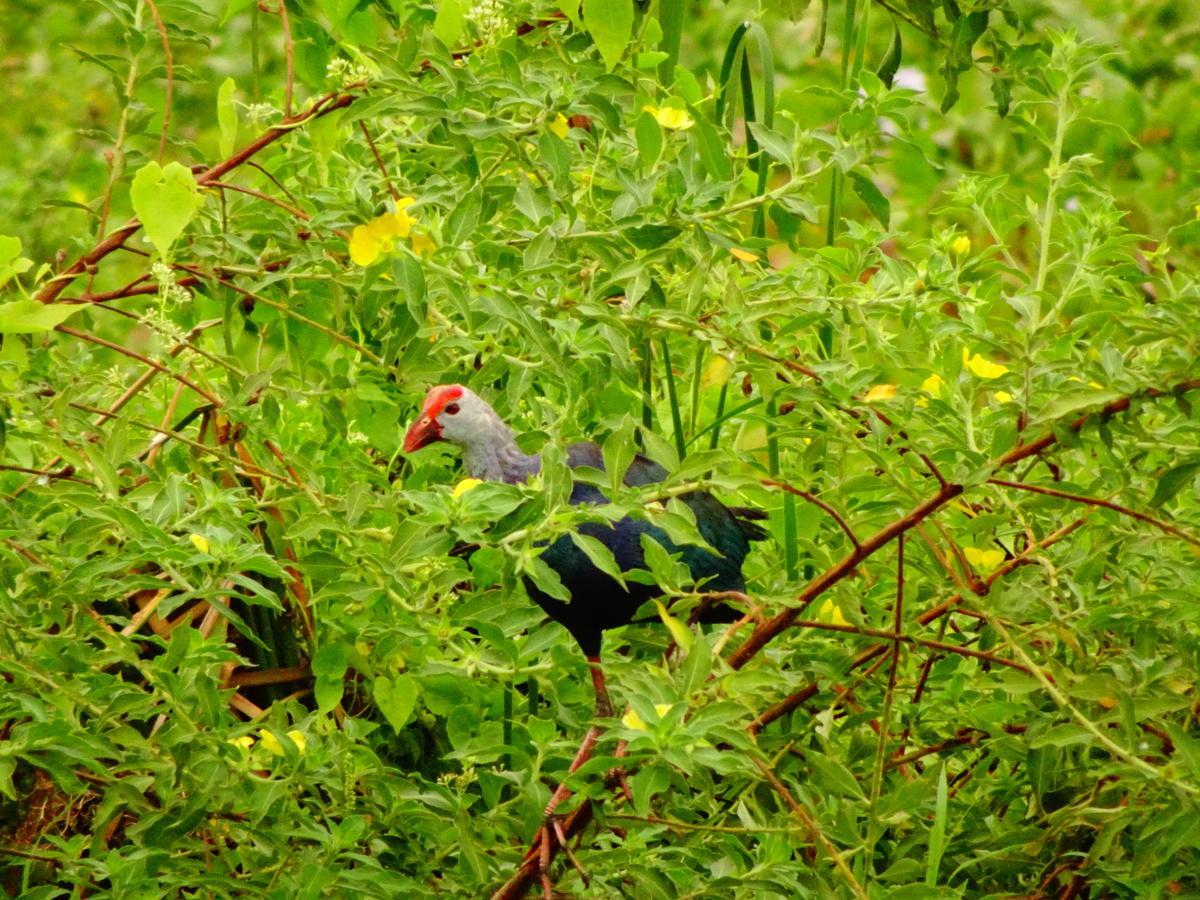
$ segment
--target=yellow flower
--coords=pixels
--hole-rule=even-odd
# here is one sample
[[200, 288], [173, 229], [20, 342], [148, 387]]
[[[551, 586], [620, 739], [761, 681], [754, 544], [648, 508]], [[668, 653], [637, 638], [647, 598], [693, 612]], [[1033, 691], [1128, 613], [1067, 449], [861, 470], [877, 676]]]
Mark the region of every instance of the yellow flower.
[[1004, 562], [1005, 556], [1002, 550], [995, 549], [981, 550], [976, 547], [963, 547], [963, 553], [967, 561], [974, 567], [985, 573], [989, 573], [997, 568]]
[[247, 752], [251, 750], [255, 742], [251, 736], [247, 735], [244, 735], [240, 737], [228, 740], [227, 743], [240, 748]]
[[971, 242], [969, 237], [964, 235], [955, 238], [951, 245], [952, 251], [957, 255], [961, 256], [967, 254], [971, 248]]
[[990, 361], [978, 354], [972, 355], [965, 347], [962, 352], [963, 365], [976, 376], [985, 379], [994, 379], [1006, 374], [1009, 370], [1004, 366]]
[[1012, 402], [1014, 398], [1009, 392], [1003, 391], [997, 391], [994, 395], [996, 401], [1002, 404], [1007, 404]]
[[377, 217], [367, 225], [368, 231], [382, 243], [386, 248], [390, 248], [395, 238], [408, 238], [414, 221], [403, 208], [395, 213], [385, 213]]
[[474, 478], [465, 478], [458, 482], [452, 491], [452, 499], [459, 499], [462, 495], [483, 483], [480, 479]]
[[548, 126], [550, 131], [562, 139], [566, 139], [569, 132], [569, 123], [566, 117], [562, 113], [558, 113], [553, 121]]
[[1194, 211], [1197, 219], [1200, 219], [1200, 204], [1196, 204], [1194, 207]]
[[[632, 730], [645, 731], [649, 730], [648, 726], [636, 711], [631, 708], [622, 716], [622, 723], [628, 728]], [[671, 708], [671, 704], [655, 704], [654, 708], [656, 713], [660, 719], [668, 713]]]
[[700, 383], [702, 388], [723, 385], [727, 383], [733, 372], [733, 363], [726, 357], [718, 355], [712, 357], [705, 365], [701, 374]]
[[650, 113], [665, 130], [687, 130], [695, 124], [686, 110], [674, 107], [657, 107], [650, 105], [645, 105], [644, 110]]
[[189, 538], [192, 544], [202, 553], [209, 553], [210, 547], [208, 540], [200, 534], [191, 534]]
[[926, 393], [933, 396], [939, 396], [941, 392], [941, 388], [945, 383], [943, 378], [938, 373], [933, 373], [921, 383], [921, 390]]
[[[277, 756], [284, 756], [284, 751], [282, 745], [272, 732], [264, 730], [261, 734], [261, 744], [271, 754]], [[304, 734], [297, 730], [291, 730], [287, 732], [287, 736], [296, 746], [301, 755], [305, 754], [307, 743]]]
[[870, 388], [864, 397], [865, 402], [888, 401], [894, 398], [898, 387], [894, 384], [879, 384]]
[[831, 624], [844, 626], [850, 624], [843, 615], [839, 607], [834, 603], [832, 599], [827, 599], [822, 606], [817, 617], [820, 621], [827, 622]]
[[436, 245], [432, 238], [425, 234], [420, 232], [414, 232], [411, 236], [411, 246], [413, 253], [419, 256], [431, 256], [436, 249]]
[[369, 266], [377, 260], [382, 250], [380, 242], [370, 231], [367, 226], [359, 225], [354, 228], [348, 243], [349, 254], [353, 263], [359, 266]]
[[635, 710], [631, 708], [622, 716], [622, 724], [631, 730], [648, 731], [648, 727]]
[[398, 212], [386, 212], [375, 218], [365, 225], [359, 225], [354, 228], [348, 243], [349, 253], [352, 261], [359, 266], [368, 266], [375, 262], [383, 252], [390, 250], [397, 238], [408, 238], [414, 222], [405, 209], [414, 202], [414, 198], [406, 197], [396, 201]]
[[740, 260], [746, 262], [754, 262], [759, 259], [758, 255], [752, 252], [736, 247], [731, 247], [730, 250], [731, 255]]

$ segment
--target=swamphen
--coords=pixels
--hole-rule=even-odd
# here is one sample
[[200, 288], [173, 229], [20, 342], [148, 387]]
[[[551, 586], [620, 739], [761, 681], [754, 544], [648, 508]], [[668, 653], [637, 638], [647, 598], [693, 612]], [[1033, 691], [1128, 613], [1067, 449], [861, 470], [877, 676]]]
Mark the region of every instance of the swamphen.
[[[602, 542], [609, 549], [621, 571], [647, 568], [640, 536], [648, 533], [670, 553], [680, 553], [694, 580], [710, 591], [743, 591], [744, 585], [741, 569], [751, 541], [765, 538], [765, 530], [748, 520], [766, 518], [759, 510], [729, 509], [706, 492], [696, 491], [680, 497], [693, 511], [699, 532], [719, 556], [697, 545], [676, 546], [660, 528], [645, 521], [626, 517], [614, 523], [585, 523], [577, 530]], [[525, 584], [530, 597], [553, 619], [564, 625], [577, 641], [588, 660], [595, 689], [597, 714], [602, 717], [613, 715], [599, 660], [602, 631], [629, 623], [641, 604], [662, 594], [655, 586], [626, 581], [625, 587], [596, 567], [566, 534], [553, 541], [540, 557], [556, 572], [573, 599], [567, 603], [547, 595], [526, 577]], [[466, 387], [449, 383], [429, 390], [420, 416], [405, 435], [403, 449], [408, 454], [439, 440], [461, 446], [467, 475], [480, 479], [520, 484], [540, 471], [540, 457], [520, 451], [512, 432], [488, 403]], [[661, 481], [668, 474], [660, 465], [637, 455], [626, 472], [624, 484], [636, 487]], [[569, 467], [587, 466], [605, 469], [600, 446], [585, 442], [569, 446], [567, 459]], [[595, 486], [575, 481], [570, 499], [572, 504], [603, 504], [609, 502]], [[704, 621], [731, 621], [728, 608], [715, 607]]]

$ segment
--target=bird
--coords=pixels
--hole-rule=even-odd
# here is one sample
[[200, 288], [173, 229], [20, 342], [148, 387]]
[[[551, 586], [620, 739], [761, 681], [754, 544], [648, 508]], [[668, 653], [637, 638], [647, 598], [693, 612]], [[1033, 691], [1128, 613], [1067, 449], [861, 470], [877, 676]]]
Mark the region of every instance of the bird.
[[[767, 518], [761, 510], [727, 507], [706, 491], [683, 493], [680, 498], [693, 512], [699, 533], [715, 552], [695, 544], [678, 546], [659, 528], [645, 520], [626, 517], [612, 523], [591, 522], [580, 525], [578, 531], [603, 543], [622, 572], [647, 568], [641, 535], [649, 535], [672, 554], [679, 553], [693, 580], [712, 592], [744, 592], [742, 566], [753, 541], [765, 539], [768, 533], [754, 521]], [[601, 719], [614, 715], [599, 658], [603, 631], [631, 623], [639, 607], [663, 593], [659, 587], [626, 580], [624, 584], [599, 569], [567, 534], [551, 541], [539, 556], [557, 575], [571, 598], [569, 603], [545, 593], [527, 576], [523, 579], [528, 596], [552, 619], [563, 625], [576, 641], [588, 661], [596, 697], [596, 714]], [[462, 384], [444, 384], [429, 388], [420, 414], [404, 435], [403, 450], [408, 455], [438, 441], [460, 446], [465, 473], [473, 479], [519, 484], [541, 471], [541, 456], [521, 451], [510, 428], [484, 399]], [[639, 487], [663, 481], [668, 473], [663, 467], [641, 455], [635, 455], [624, 476], [626, 486]], [[605, 470], [602, 449], [595, 443], [581, 442], [568, 445], [566, 459], [569, 468], [588, 467]], [[570, 497], [570, 504], [604, 504], [610, 502], [596, 486], [575, 479]], [[727, 607], [713, 606], [701, 618], [702, 622], [733, 621], [737, 614]]]

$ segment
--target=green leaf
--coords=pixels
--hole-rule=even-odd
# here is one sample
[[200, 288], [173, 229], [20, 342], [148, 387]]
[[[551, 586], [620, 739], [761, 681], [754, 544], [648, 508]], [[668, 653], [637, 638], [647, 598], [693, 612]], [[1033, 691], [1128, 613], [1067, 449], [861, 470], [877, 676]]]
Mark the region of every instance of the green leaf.
[[537, 588], [552, 598], [566, 602], [570, 602], [572, 598], [556, 571], [539, 557], [522, 559], [520, 567], [523, 572], [531, 578]]
[[236, 107], [233, 99], [236, 91], [236, 84], [233, 79], [227, 77], [222, 83], [218, 91], [217, 100], [217, 114], [220, 133], [219, 142], [219, 152], [222, 157], [231, 157], [236, 140], [238, 128], [238, 119]]
[[160, 258], [168, 260], [171, 247], [194, 217], [203, 202], [194, 177], [189, 169], [175, 161], [164, 167], [155, 162], [149, 162], [134, 176], [130, 193], [132, 206], [145, 229], [147, 237], [158, 251]]
[[577, 547], [585, 553], [589, 559], [599, 570], [608, 575], [625, 587], [624, 577], [611, 551], [605, 544], [595, 537], [577, 532], [571, 532], [570, 537]]
[[946, 845], [946, 835], [948, 812], [948, 785], [946, 767], [943, 763], [939, 768], [935, 807], [934, 822], [930, 832], [925, 878], [926, 887], [932, 888], [936, 886], [940, 864]]
[[634, 438], [635, 421], [627, 417], [617, 429], [608, 436], [602, 446], [602, 454], [610, 485], [616, 491], [624, 482], [624, 476], [636, 453]]
[[583, 0], [583, 19], [585, 27], [595, 43], [608, 70], [612, 71], [620, 60], [629, 42], [634, 21], [633, 0]]
[[636, 247], [643, 250], [655, 249], [668, 243], [681, 233], [681, 229], [674, 226], [652, 224], [640, 226], [630, 229], [625, 233], [629, 240]]
[[16, 769], [16, 760], [7, 754], [0, 755], [0, 795], [16, 802], [19, 798], [12, 780]]
[[1159, 479], [1153, 496], [1150, 502], [1151, 509], [1160, 507], [1172, 499], [1185, 487], [1191, 484], [1197, 472], [1200, 468], [1200, 458], [1193, 457], [1167, 470]]
[[688, 650], [687, 657], [682, 668], [683, 684], [684, 690], [690, 694], [702, 690], [711, 670], [712, 656], [711, 651], [707, 643], [702, 640], [695, 640]]
[[873, 217], [885, 228], [889, 227], [890, 217], [890, 203], [887, 198], [870, 179], [856, 172], [851, 172], [849, 176], [856, 195], [865, 203]]
[[1121, 397], [1121, 392], [1094, 390], [1061, 391], [1038, 415], [1039, 421], [1050, 422], [1068, 417], [1090, 408], [1096, 408], [1107, 404]]
[[398, 732], [408, 723], [415, 708], [418, 694], [418, 685], [412, 675], [400, 674], [394, 677], [380, 676], [375, 678], [372, 688], [372, 693], [376, 704], [394, 730]]
[[732, 166], [726, 154], [725, 147], [715, 127], [697, 109], [690, 109], [696, 127], [692, 130], [693, 139], [697, 152], [708, 174], [715, 180], [719, 182], [729, 181], [732, 176]]
[[472, 235], [479, 223], [482, 204], [480, 189], [477, 187], [467, 192], [447, 217], [443, 227], [443, 239], [446, 244], [457, 245]]
[[433, 28], [435, 35], [447, 48], [452, 48], [457, 45], [462, 35], [465, 25], [465, 14], [461, 0], [440, 0]]
[[53, 329], [72, 315], [85, 308], [87, 304], [45, 304], [32, 300], [21, 300], [0, 305], [0, 333], [6, 334], [21, 333], [42, 333]]
[[841, 763], [816, 751], [809, 750], [805, 752], [805, 759], [812, 765], [814, 772], [814, 779], [820, 786], [840, 795], [862, 800], [866, 797], [859, 783], [850, 770]]
[[566, 143], [556, 135], [545, 130], [538, 138], [538, 147], [540, 157], [551, 173], [553, 182], [560, 190], [569, 184], [571, 163], [571, 155]]
[[649, 112], [643, 111], [635, 123], [635, 134], [640, 162], [645, 170], [651, 169], [660, 156], [663, 145], [662, 129], [655, 118]]
[[6, 284], [11, 278], [28, 270], [32, 265], [32, 261], [21, 257], [22, 243], [19, 238], [10, 236], [0, 235], [0, 287]]
[[788, 138], [758, 122], [750, 122], [749, 127], [759, 146], [769, 155], [790, 168], [793, 164], [793, 144]]
[[659, 82], [665, 87], [670, 87], [674, 78], [678, 60], [685, 15], [685, 0], [659, 0], [659, 19], [663, 34], [659, 47], [667, 56], [659, 67]]
[[690, 629], [683, 623], [668, 613], [664, 605], [656, 599], [654, 603], [659, 616], [670, 633], [675, 643], [686, 653], [692, 648], [695, 638]]
[[892, 40], [887, 53], [881, 62], [876, 72], [877, 77], [890, 89], [892, 87], [895, 75], [900, 65], [902, 56], [902, 42], [901, 35], [896, 18], [892, 16], [893, 33]]
[[955, 104], [959, 96], [957, 83], [960, 74], [973, 66], [972, 52], [975, 43], [987, 28], [988, 10], [974, 12], [961, 16], [950, 16], [949, 9], [958, 9], [951, 4], [945, 7], [954, 24], [950, 49], [940, 70], [946, 82], [946, 92], [941, 105], [942, 113], [948, 112]]
[[348, 660], [345, 646], [340, 643], [330, 643], [320, 647], [312, 658], [311, 666], [315, 679], [314, 691], [319, 710], [323, 713], [328, 713], [341, 701], [344, 687], [344, 677], [348, 667]]
[[580, 0], [558, 0], [558, 8], [576, 28], [583, 28], [583, 21], [580, 14]]

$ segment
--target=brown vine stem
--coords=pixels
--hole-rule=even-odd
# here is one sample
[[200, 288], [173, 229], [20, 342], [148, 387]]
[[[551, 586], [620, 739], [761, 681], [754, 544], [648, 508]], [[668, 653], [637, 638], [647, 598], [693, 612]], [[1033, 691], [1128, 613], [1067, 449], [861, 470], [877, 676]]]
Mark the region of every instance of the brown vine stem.
[[284, 38], [286, 69], [285, 98], [284, 109], [285, 117], [290, 118], [292, 108], [294, 85], [294, 47], [293, 38], [286, 6], [286, 0], [279, 0], [279, 12]]
[[174, 67], [172, 53], [165, 24], [154, 1], [155, 0], [144, 0], [154, 19], [163, 48], [166, 72], [166, 83], [163, 118], [157, 160], [161, 163], [165, 150], [172, 109], [174, 86]]
[[812, 493], [795, 488], [785, 483], [769, 479], [765, 479], [760, 482], [766, 486], [775, 487], [800, 497], [819, 508], [832, 518], [846, 535], [855, 548], [860, 548], [860, 543], [852, 530], [841, 515], [831, 506]]
[[284, 210], [290, 214], [304, 221], [308, 221], [311, 217], [308, 213], [297, 207], [254, 189], [222, 181], [209, 182], [209, 186], [225, 190], [229, 190], [249, 195], [274, 205]]
[[376, 364], [383, 365], [383, 359], [373, 351], [337, 331], [295, 311], [285, 304], [271, 300], [237, 285], [229, 278], [213, 273], [212, 277], [241, 295], [257, 303], [261, 303], [282, 313], [287, 317], [294, 319], [327, 335], [332, 339], [352, 348]]
[[1087, 505], [1105, 508], [1134, 519], [1145, 522], [1167, 533], [1175, 536], [1195, 546], [1200, 547], [1200, 539], [1165, 521], [1110, 501], [1036, 485], [999, 479], [988, 479], [989, 484], [1040, 494]]
[[991, 652], [974, 650], [963, 646], [931, 639], [919, 638], [908, 635], [896, 635], [889, 631], [850, 625], [842, 625], [811, 620], [797, 620], [792, 623], [794, 627], [838, 632], [880, 638], [892, 642], [923, 646], [947, 652], [979, 659], [999, 665], [1020, 670], [1032, 674], [1024, 664], [1000, 657]]
[[848, 865], [820, 828], [816, 821], [794, 797], [772, 769], [756, 757], [751, 757], [752, 761], [801, 822], [807, 827], [814, 838], [823, 848], [856, 897], [866, 900], [868, 896], [853, 874]]
[[[197, 185], [206, 186], [244, 164], [252, 157], [305, 123], [351, 105], [358, 98], [352, 91], [362, 85], [350, 85], [346, 93], [334, 92], [319, 98], [305, 111], [294, 117], [286, 117], [283, 123], [272, 127], [236, 153], [197, 176]], [[105, 237], [64, 271], [50, 279], [39, 291], [35, 297], [39, 302], [48, 303], [55, 301], [70, 283], [82, 274], [91, 270], [101, 261], [116, 250], [122, 248], [125, 242], [142, 227], [140, 221], [134, 217], [120, 228]]]
[[399, 203], [401, 198], [398, 192], [395, 188], [390, 178], [383, 160], [372, 137], [365, 121], [360, 120], [358, 124], [368, 144], [383, 178], [388, 191], [393, 200]]
[[[985, 579], [985, 585], [989, 586], [1000, 578], [1021, 566], [1030, 564], [1032, 555], [1062, 540], [1083, 525], [1088, 518], [1084, 516], [1059, 529], [1039, 542], [1030, 546], [1018, 557], [1006, 561]], [[818, 694], [820, 690], [819, 683], [814, 681], [794, 692], [758, 715], [748, 728], [753, 733], [757, 733], [765, 726], [791, 712]], [[964, 594], [957, 594], [925, 611], [915, 619], [918, 624], [927, 625], [951, 612], [963, 602]], [[861, 652], [850, 665], [851, 671], [866, 665], [887, 651], [891, 643], [880, 643]]]
[[[870, 537], [835, 565], [818, 576], [803, 589], [798, 599], [803, 603], [809, 602], [848, 576], [860, 562], [894, 539], [931, 515], [963, 492], [966, 488], [961, 484], [943, 483], [937, 493], [897, 520]], [[730, 656], [729, 663], [735, 669], [743, 666], [780, 633], [794, 623], [799, 614], [797, 609], [786, 609], [761, 626]], [[1200, 379], [1189, 379], [1166, 389], [1152, 387], [1133, 395], [1128, 395], [1111, 402], [1096, 411], [1081, 415], [1066, 427], [1077, 433], [1090, 421], [1096, 418], [1106, 418], [1129, 409], [1136, 395], [1152, 399], [1170, 395], [1179, 395], [1200, 388]], [[1053, 431], [1048, 431], [1037, 439], [1014, 448], [994, 461], [990, 468], [994, 472], [1041, 453], [1059, 442]]]
[[214, 406], [220, 408], [223, 404], [217, 397], [184, 376], [174, 372], [160, 363], [121, 345], [89, 333], [77, 330], [61, 324], [56, 326], [55, 330], [75, 337], [85, 341], [99, 345], [135, 359], [152, 368], [167, 375], [196, 392]]

